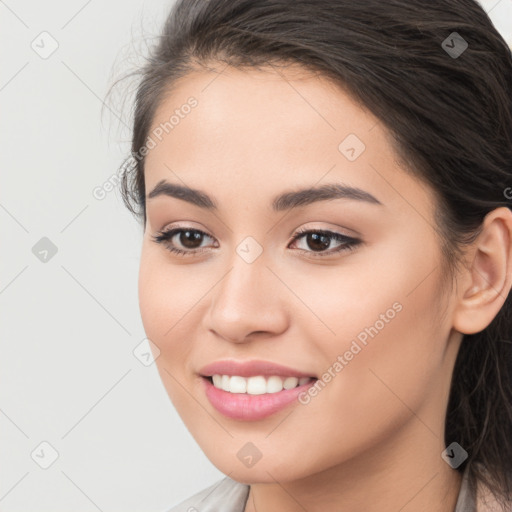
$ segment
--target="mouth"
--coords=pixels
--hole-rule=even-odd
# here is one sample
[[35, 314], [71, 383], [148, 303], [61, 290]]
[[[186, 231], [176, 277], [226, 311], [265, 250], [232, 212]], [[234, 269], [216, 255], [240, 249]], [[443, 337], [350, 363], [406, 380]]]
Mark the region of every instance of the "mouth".
[[215, 374], [210, 376], [201, 376], [205, 379], [216, 389], [235, 394], [257, 395], [272, 394], [281, 392], [284, 390], [289, 390], [304, 386], [318, 380], [316, 377], [302, 377], [273, 375], [269, 376], [258, 375], [247, 377], [237, 375]]
[[198, 373], [203, 385], [203, 391], [213, 408], [226, 417], [237, 420], [254, 421], [263, 419], [295, 404], [299, 405], [301, 395], [306, 392], [308, 388], [316, 383], [317, 378], [296, 368], [289, 367], [275, 362], [262, 360], [249, 360], [239, 361], [230, 359], [213, 362], [199, 369]]

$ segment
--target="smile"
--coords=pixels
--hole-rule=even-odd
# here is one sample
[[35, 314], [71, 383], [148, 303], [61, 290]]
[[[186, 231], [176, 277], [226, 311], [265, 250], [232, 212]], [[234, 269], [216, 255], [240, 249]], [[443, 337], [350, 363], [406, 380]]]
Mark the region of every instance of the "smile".
[[216, 388], [230, 393], [256, 395], [277, 393], [282, 391], [292, 389], [305, 384], [314, 379], [307, 377], [294, 377], [268, 376], [270, 377], [258, 376], [245, 377], [234, 375], [222, 375], [216, 374], [211, 377], [213, 385]]

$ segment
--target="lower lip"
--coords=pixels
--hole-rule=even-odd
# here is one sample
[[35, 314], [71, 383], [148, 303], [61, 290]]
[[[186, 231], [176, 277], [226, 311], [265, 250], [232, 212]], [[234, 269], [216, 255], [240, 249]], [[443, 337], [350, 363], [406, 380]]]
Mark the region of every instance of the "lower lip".
[[217, 388], [206, 377], [201, 377], [204, 383], [206, 396], [215, 409], [224, 415], [233, 419], [251, 421], [259, 420], [267, 417], [283, 409], [294, 402], [298, 403], [298, 395], [314, 384], [317, 380], [313, 380], [301, 386], [287, 390], [283, 390], [279, 392], [255, 395], [227, 392]]

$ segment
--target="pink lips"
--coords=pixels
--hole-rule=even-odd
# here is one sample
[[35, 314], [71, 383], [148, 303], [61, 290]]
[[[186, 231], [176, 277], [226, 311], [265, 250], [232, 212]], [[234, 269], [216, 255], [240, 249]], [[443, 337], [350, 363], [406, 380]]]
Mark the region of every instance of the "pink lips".
[[[233, 419], [249, 421], [256, 421], [267, 417], [283, 409], [294, 402], [298, 402], [297, 397], [315, 382], [315, 377], [291, 368], [265, 361], [249, 361], [245, 362], [227, 361], [218, 361], [200, 369], [206, 395], [213, 407], [222, 414]], [[264, 376], [299, 377], [313, 377], [311, 381], [295, 388], [278, 392], [259, 395], [253, 395], [242, 393], [232, 393], [216, 388], [208, 378], [214, 374], [248, 377], [260, 375]]]

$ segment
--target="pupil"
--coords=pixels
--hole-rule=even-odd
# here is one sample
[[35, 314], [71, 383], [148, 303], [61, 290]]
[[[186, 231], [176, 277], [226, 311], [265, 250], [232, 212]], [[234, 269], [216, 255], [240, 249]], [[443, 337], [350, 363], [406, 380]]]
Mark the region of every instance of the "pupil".
[[180, 238], [180, 243], [185, 247], [193, 249], [197, 247], [194, 244], [195, 241], [200, 241], [202, 234], [198, 232], [192, 231], [185, 231], [181, 233]]
[[[328, 248], [330, 241], [329, 237], [325, 235], [319, 235], [315, 233], [310, 233], [307, 237], [307, 241], [309, 246], [314, 250], [320, 250]], [[317, 245], [318, 241], [321, 243]], [[312, 245], [311, 241], [313, 241]]]

